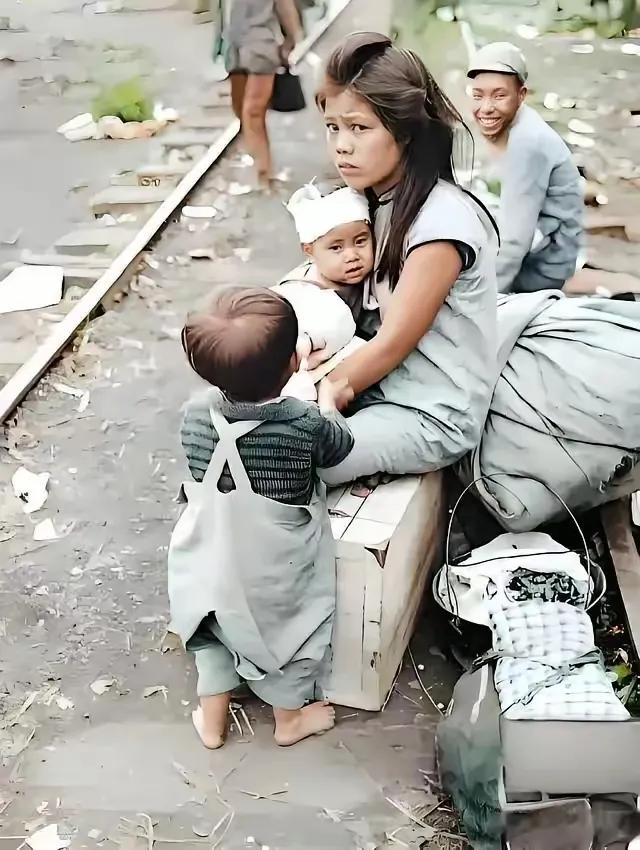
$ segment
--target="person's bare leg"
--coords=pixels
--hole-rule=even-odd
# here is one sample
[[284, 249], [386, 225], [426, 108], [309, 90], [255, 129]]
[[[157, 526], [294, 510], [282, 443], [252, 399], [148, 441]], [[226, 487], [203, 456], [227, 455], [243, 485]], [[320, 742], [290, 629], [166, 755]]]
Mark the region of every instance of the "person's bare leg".
[[240, 120], [242, 120], [243, 105], [247, 80], [247, 74], [243, 73], [233, 73], [230, 75], [231, 85], [231, 96], [232, 108], [235, 116]]
[[226, 738], [228, 723], [228, 715], [231, 697], [231, 692], [213, 696], [204, 696], [200, 698], [200, 706], [192, 714], [193, 724], [204, 746], [210, 749], [217, 749], [223, 746]]
[[267, 114], [273, 91], [275, 75], [249, 75], [247, 79], [243, 102], [241, 122], [245, 145], [249, 153], [253, 158], [256, 166], [258, 182], [261, 187], [269, 188], [272, 175], [272, 163], [269, 139], [267, 129]]
[[328, 701], [314, 703], [297, 710], [290, 710], [274, 708], [275, 728], [275, 740], [278, 745], [284, 747], [291, 746], [311, 736], [321, 734], [333, 728], [335, 724], [335, 709]]

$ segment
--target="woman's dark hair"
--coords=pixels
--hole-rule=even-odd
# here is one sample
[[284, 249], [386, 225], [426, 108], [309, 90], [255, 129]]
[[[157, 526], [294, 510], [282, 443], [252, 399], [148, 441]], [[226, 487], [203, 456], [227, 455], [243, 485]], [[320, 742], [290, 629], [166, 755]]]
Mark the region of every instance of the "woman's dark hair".
[[233, 401], [259, 402], [278, 395], [291, 375], [291, 361], [296, 349], [298, 334], [298, 322], [293, 308], [289, 302], [269, 289], [236, 287], [223, 288], [216, 296], [206, 312], [188, 317], [182, 333], [182, 345], [191, 366], [201, 378], [220, 389]]
[[395, 189], [393, 218], [389, 237], [381, 258], [378, 273], [381, 277], [388, 274], [391, 288], [397, 284], [402, 268], [404, 240], [419, 211], [440, 178], [455, 183], [452, 159], [455, 130], [464, 125], [462, 117], [440, 88], [417, 54], [412, 51], [396, 47], [388, 37], [377, 33], [358, 32], [347, 36], [329, 57], [325, 71], [325, 80], [317, 96], [317, 103], [323, 111], [329, 93], [349, 88], [372, 107], [385, 127], [403, 148], [403, 176]]

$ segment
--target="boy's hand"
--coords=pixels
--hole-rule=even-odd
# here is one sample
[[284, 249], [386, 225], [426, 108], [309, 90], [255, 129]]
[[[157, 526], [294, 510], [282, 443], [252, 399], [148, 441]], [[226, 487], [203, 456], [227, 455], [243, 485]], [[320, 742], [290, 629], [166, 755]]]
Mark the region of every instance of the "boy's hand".
[[320, 365], [330, 359], [329, 349], [325, 348], [314, 350], [309, 356], [307, 360], [307, 367], [309, 371], [312, 371]]
[[319, 384], [318, 395], [318, 403], [321, 411], [330, 413], [335, 411], [344, 409], [354, 399], [354, 393], [346, 379], [341, 379], [333, 382], [330, 378], [326, 378]]

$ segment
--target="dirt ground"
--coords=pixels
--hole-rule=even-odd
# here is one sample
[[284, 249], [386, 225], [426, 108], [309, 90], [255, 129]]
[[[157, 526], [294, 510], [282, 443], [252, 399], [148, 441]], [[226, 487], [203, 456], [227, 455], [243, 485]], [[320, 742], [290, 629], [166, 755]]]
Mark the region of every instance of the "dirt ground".
[[[212, 846], [224, 827], [205, 839], [227, 812], [232, 823], [219, 847], [267, 846], [273, 848], [367, 848], [421, 845], [435, 833], [414, 824], [396, 806], [424, 814], [439, 804], [434, 794], [433, 732], [438, 716], [410, 668], [403, 671], [386, 711], [378, 716], [341, 708], [335, 731], [286, 751], [274, 747], [269, 713], [252, 699], [245, 706], [256, 735], [233, 733], [223, 751], [210, 754], [199, 745], [190, 723], [195, 684], [191, 660], [163, 643], [167, 611], [165, 563], [169, 535], [179, 509], [173, 500], [185, 471], [177, 436], [181, 406], [195, 382], [183, 359], [177, 337], [184, 316], [220, 282], [269, 284], [298, 260], [296, 241], [280, 197], [228, 196], [228, 183], [244, 179], [237, 149], [210, 176], [196, 198], [199, 203], [213, 202], [224, 212], [213, 226], [172, 226], [155, 247], [149, 267], [121, 308], [92, 323], [79, 337], [76, 350], [32, 393], [8, 428], [0, 463], [0, 536], [3, 560], [0, 582], [0, 839], [7, 850], [20, 847], [24, 836], [51, 822], [72, 839], [72, 848], [152, 846], [126, 834], [127, 822], [153, 824], [156, 845]], [[292, 168], [292, 186], [328, 169], [322, 154], [322, 128], [313, 109], [301, 116], [272, 119], [278, 163]], [[435, 703], [447, 702], [453, 675], [428, 628], [429, 617], [413, 648]], [[10, 477], [19, 466], [51, 474], [48, 502], [36, 515], [25, 517], [11, 490]], [[383, 3], [373, 15], [365, 0], [357, 0], [317, 49], [325, 52], [341, 31], [385, 25]], [[52, 542], [33, 541], [34, 524], [50, 517], [60, 538]], [[59, 390], [60, 384], [89, 392], [88, 407], [78, 413], [79, 399]], [[429, 820], [446, 831], [452, 820], [444, 805]], [[192, 248], [214, 249], [216, 261], [188, 259]], [[423, 846], [463, 846], [442, 836]]]

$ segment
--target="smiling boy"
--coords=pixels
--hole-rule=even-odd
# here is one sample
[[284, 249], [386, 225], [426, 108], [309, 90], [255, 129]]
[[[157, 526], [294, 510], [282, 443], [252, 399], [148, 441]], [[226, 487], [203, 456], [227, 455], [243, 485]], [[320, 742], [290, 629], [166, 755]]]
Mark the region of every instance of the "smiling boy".
[[476, 53], [469, 68], [473, 117], [486, 142], [501, 189], [499, 221], [501, 242], [497, 265], [498, 288], [502, 292], [528, 292], [545, 289], [561, 289], [566, 281], [574, 275], [582, 236], [583, 195], [579, 173], [563, 140], [533, 109], [526, 105], [528, 72], [524, 55], [518, 48], [506, 41], [487, 45]]

